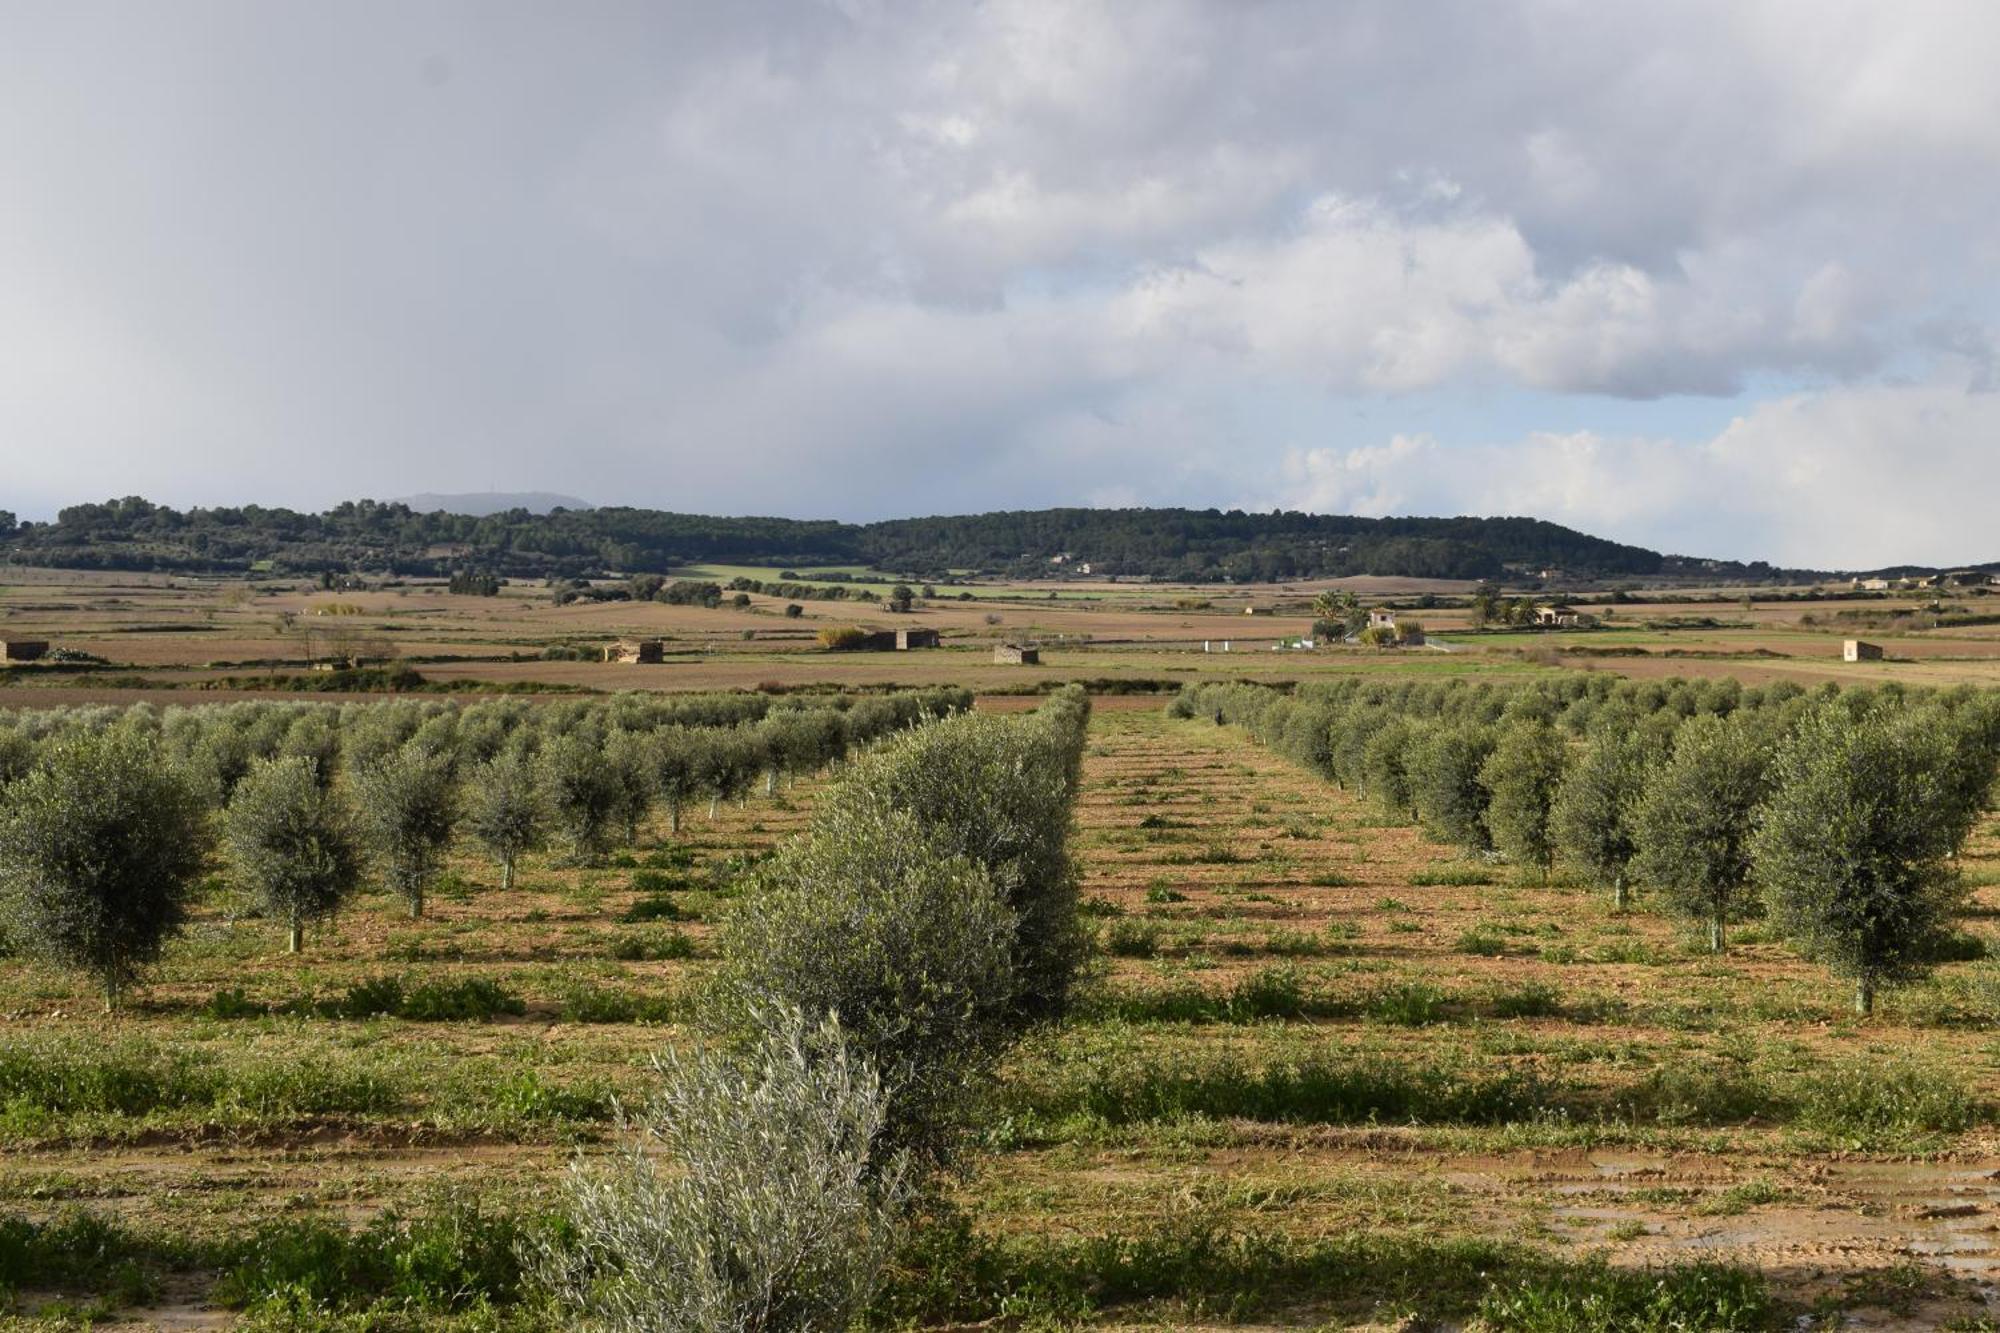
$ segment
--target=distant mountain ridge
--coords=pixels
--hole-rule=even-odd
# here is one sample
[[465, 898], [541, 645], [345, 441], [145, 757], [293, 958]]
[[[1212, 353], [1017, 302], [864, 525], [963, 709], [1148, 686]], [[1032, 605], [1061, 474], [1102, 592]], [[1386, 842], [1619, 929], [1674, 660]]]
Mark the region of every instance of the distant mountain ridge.
[[[1758, 581], [1819, 574], [1769, 565], [1668, 555], [1526, 517], [1372, 518], [1279, 511], [1060, 508], [901, 519], [862, 524], [769, 517], [718, 517], [624, 507], [589, 508], [572, 497], [542, 494], [416, 495], [408, 502], [350, 501], [317, 515], [257, 506], [176, 510], [137, 497], [66, 507], [52, 523], [16, 524], [0, 513], [0, 559], [63, 567], [289, 575], [331, 572], [425, 575], [471, 570], [518, 577], [604, 577], [712, 562], [798, 569], [865, 567], [913, 578], [940, 579], [963, 572], [1019, 578], [1137, 576], [1188, 582], [1253, 582], [1355, 575], [1568, 581], [1658, 578]], [[474, 503], [504, 507], [482, 515], [457, 511]]]
[[390, 503], [402, 504], [419, 513], [441, 512], [472, 517], [485, 517], [518, 509], [537, 515], [545, 515], [557, 508], [582, 511], [596, 508], [590, 502], [574, 497], [555, 493], [533, 491], [529, 492], [424, 493], [399, 498]]

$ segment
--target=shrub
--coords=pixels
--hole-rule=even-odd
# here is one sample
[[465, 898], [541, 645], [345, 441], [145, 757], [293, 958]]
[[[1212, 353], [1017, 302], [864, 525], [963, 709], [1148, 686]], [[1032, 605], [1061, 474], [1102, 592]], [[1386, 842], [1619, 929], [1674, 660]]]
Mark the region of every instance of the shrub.
[[1506, 951], [1505, 942], [1488, 927], [1479, 926], [1465, 930], [1458, 937], [1454, 946], [1457, 952], [1476, 956], [1499, 957]]
[[395, 1011], [398, 1016], [413, 1021], [486, 1021], [503, 1014], [518, 1015], [525, 1012], [525, 1002], [489, 978], [470, 977], [454, 981], [425, 982], [407, 991]]
[[404, 996], [404, 986], [400, 979], [393, 977], [369, 978], [350, 984], [342, 1000], [336, 1004], [338, 1016], [357, 1019], [393, 1014], [401, 1007]]
[[225, 1307], [307, 1316], [326, 1310], [363, 1310], [380, 1303], [402, 1313], [443, 1314], [520, 1298], [522, 1228], [511, 1216], [483, 1213], [475, 1199], [448, 1197], [411, 1216], [391, 1208], [355, 1232], [316, 1220], [274, 1222], [262, 1226], [239, 1244], [240, 1255], [213, 1288], [212, 1300]]
[[600, 1328], [635, 1333], [657, 1329], [757, 1329], [780, 1333], [846, 1328], [868, 1304], [897, 1238], [899, 1212], [906, 1195], [903, 1164], [873, 1152], [889, 1117], [886, 1095], [866, 1061], [851, 1052], [836, 1022], [809, 1025], [797, 1013], [766, 1016], [761, 1038], [740, 1054], [666, 1052], [655, 1061], [662, 1087], [641, 1117], [624, 1125], [631, 1141], [613, 1163], [601, 1166], [579, 1157], [567, 1190], [568, 1227], [539, 1236], [532, 1251], [533, 1270], [565, 1311]]
[[0, 814], [0, 884], [9, 917], [7, 935], [13, 946], [94, 976], [111, 1007], [181, 928], [207, 849], [206, 822], [195, 791], [163, 758], [155, 742], [130, 732], [117, 731], [49, 743], [34, 771], [7, 786], [4, 814]]
[[1264, 969], [1243, 978], [1232, 989], [1228, 1005], [1229, 1014], [1239, 1022], [1266, 1019], [1294, 1019], [1304, 1016], [1309, 1004], [1298, 972], [1289, 966]]
[[1422, 982], [1411, 982], [1381, 990], [1368, 1003], [1367, 1010], [1370, 1016], [1380, 1021], [1401, 1026], [1416, 1027], [1427, 1026], [1445, 1021], [1446, 994], [1437, 988]]
[[1111, 923], [1104, 935], [1104, 949], [1114, 956], [1132, 958], [1151, 958], [1158, 955], [1160, 944], [1159, 930], [1149, 923], [1132, 921], [1116, 920]]
[[631, 923], [659, 920], [676, 921], [688, 919], [690, 914], [682, 909], [673, 899], [663, 894], [653, 894], [635, 900], [622, 915], [621, 920]]
[[1773, 1327], [1780, 1312], [1761, 1274], [1742, 1268], [1700, 1263], [1663, 1270], [1624, 1270], [1597, 1264], [1582, 1266], [1554, 1277], [1535, 1277], [1496, 1287], [1479, 1303], [1476, 1326], [1499, 1333], [1590, 1333], [1615, 1329], [1622, 1333], [1683, 1333], [1688, 1330], [1753, 1330]]
[[1494, 1017], [1506, 1019], [1548, 1017], [1561, 1013], [1561, 991], [1549, 983], [1529, 982], [1508, 990], [1496, 992], [1488, 1001], [1488, 1010]]
[[868, 632], [856, 626], [828, 626], [820, 629], [816, 637], [821, 648], [830, 651], [848, 651], [860, 648], [869, 640]]

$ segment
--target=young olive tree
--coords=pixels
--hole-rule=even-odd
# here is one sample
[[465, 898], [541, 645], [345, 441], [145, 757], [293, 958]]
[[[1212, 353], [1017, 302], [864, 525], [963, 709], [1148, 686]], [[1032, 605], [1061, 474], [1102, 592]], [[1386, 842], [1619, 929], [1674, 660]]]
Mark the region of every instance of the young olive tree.
[[1762, 740], [1745, 725], [1710, 714], [1693, 717], [1681, 727], [1673, 754], [1648, 778], [1632, 816], [1637, 853], [1631, 864], [1641, 881], [1656, 888], [1669, 909], [1689, 920], [1707, 923], [1711, 952], [1724, 950], [1726, 925], [1744, 906], [1750, 874], [1749, 842], [1758, 808], [1765, 795], [1769, 754]]
[[465, 825], [471, 834], [501, 865], [503, 890], [513, 889], [518, 858], [543, 846], [549, 817], [545, 795], [533, 766], [516, 752], [503, 751], [474, 769], [469, 785]]
[[78, 735], [47, 742], [34, 769], [8, 786], [0, 823], [0, 888], [9, 920], [8, 936], [16, 945], [56, 964], [90, 973], [99, 982], [109, 1010], [183, 924], [196, 879], [203, 869], [210, 840], [207, 812], [195, 786], [165, 761], [156, 742], [130, 732], [108, 732], [100, 736]]
[[1776, 924], [1805, 954], [1854, 984], [1856, 1012], [1870, 1013], [1879, 988], [1920, 978], [1949, 932], [1963, 895], [1959, 875], [1947, 859], [1955, 847], [1956, 819], [1950, 796], [1955, 756], [1938, 730], [1878, 712], [1859, 718], [1829, 706], [1806, 717], [1773, 762], [1774, 788], [1752, 841], [1755, 871]]
[[606, 1164], [579, 1156], [566, 1190], [567, 1228], [547, 1233], [531, 1256], [531, 1267], [562, 1308], [587, 1326], [619, 1333], [690, 1330], [826, 1333], [849, 1328], [868, 1305], [900, 1234], [908, 1193], [903, 1162], [876, 1152], [889, 1116], [888, 1096], [866, 1059], [853, 1052], [834, 1019], [807, 1020], [793, 1011], [764, 1015], [759, 1040], [741, 1052], [667, 1052], [654, 1062], [662, 1084], [646, 1111], [625, 1123], [628, 1145]]
[[561, 840], [572, 863], [589, 865], [602, 857], [608, 844], [610, 827], [617, 814], [620, 795], [617, 781], [602, 760], [599, 746], [591, 733], [574, 731], [546, 742], [539, 757], [539, 777], [553, 832]]
[[613, 731], [606, 739], [602, 753], [602, 760], [612, 780], [615, 791], [613, 822], [621, 829], [625, 846], [636, 846], [642, 825], [652, 808], [655, 796], [651, 746], [647, 735], [621, 729]]
[[883, 741], [864, 755], [821, 797], [813, 827], [901, 810], [914, 818], [931, 848], [946, 856], [963, 856], [986, 869], [1014, 915], [1015, 1018], [1023, 1025], [1062, 1014], [1090, 943], [1077, 912], [1079, 884], [1067, 847], [1088, 706], [1059, 694], [1037, 715], [1009, 718], [966, 714], [938, 720]]
[[458, 814], [451, 754], [408, 745], [356, 772], [353, 785], [366, 830], [390, 886], [405, 898], [412, 919], [422, 917], [426, 890], [442, 865], [452, 837]]
[[236, 880], [256, 892], [269, 915], [287, 923], [287, 952], [300, 953], [305, 923], [331, 918], [362, 876], [363, 860], [346, 806], [337, 793], [319, 784], [316, 760], [304, 756], [260, 761], [238, 782], [226, 812], [226, 842]]
[[1374, 731], [1365, 742], [1360, 759], [1361, 783], [1391, 817], [1407, 820], [1413, 813], [1412, 783], [1409, 766], [1413, 750], [1424, 738], [1420, 725], [1404, 717], [1394, 717]]
[[1622, 911], [1627, 906], [1630, 866], [1637, 853], [1634, 811], [1651, 769], [1663, 760], [1663, 748], [1644, 734], [1609, 728], [1592, 735], [1565, 776], [1550, 813], [1550, 833], [1560, 855], [1612, 890], [1614, 907]]
[[890, 1105], [880, 1150], [907, 1153], [925, 1171], [950, 1165], [995, 1061], [1011, 1036], [1013, 915], [983, 867], [963, 856], [940, 854], [917, 819], [906, 812], [866, 807], [832, 813], [761, 868], [722, 932], [720, 990], [731, 1011], [757, 1013], [778, 1004], [838, 1018], [851, 1048], [870, 1060], [882, 1080]]
[[723, 802], [745, 798], [756, 776], [764, 768], [764, 750], [757, 735], [748, 727], [722, 728], [710, 728], [695, 756], [699, 789], [709, 796], [709, 819], [715, 819]]
[[1489, 795], [1484, 821], [1496, 846], [1518, 864], [1533, 867], [1545, 883], [1555, 850], [1551, 832], [1551, 810], [1562, 783], [1569, 758], [1567, 745], [1560, 733], [1546, 721], [1528, 720], [1504, 725], [1492, 752], [1479, 771], [1479, 782]]
[[691, 728], [675, 726], [660, 729], [649, 736], [649, 755], [654, 788], [667, 808], [671, 834], [676, 837], [680, 834], [684, 806], [699, 793], [701, 780], [697, 762], [697, 751], [702, 741], [700, 731]]
[[1421, 824], [1435, 837], [1473, 852], [1487, 851], [1493, 846], [1485, 822], [1489, 794], [1478, 778], [1496, 743], [1493, 728], [1480, 723], [1441, 723], [1427, 734], [1408, 759], [1411, 796]]

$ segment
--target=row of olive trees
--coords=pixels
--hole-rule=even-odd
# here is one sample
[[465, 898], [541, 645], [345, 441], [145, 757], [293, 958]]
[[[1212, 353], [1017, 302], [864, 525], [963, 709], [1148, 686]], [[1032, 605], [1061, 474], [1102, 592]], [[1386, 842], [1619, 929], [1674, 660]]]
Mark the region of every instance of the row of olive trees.
[[[1727, 924], [1760, 902], [1799, 949], [1855, 983], [1857, 1006], [1867, 1012], [1878, 988], [1920, 975], [1951, 926], [1960, 891], [1952, 863], [1989, 798], [2000, 753], [2000, 708], [1991, 694], [1856, 690], [1841, 693], [1782, 691], [1724, 709], [1636, 708], [1625, 700], [1595, 711], [1579, 735], [1564, 728], [1559, 691], [1421, 693], [1316, 706], [1248, 686], [1192, 691], [1175, 705], [1181, 715], [1244, 721], [1269, 742], [1470, 852], [1498, 851], [1545, 876], [1561, 860], [1609, 887], [1622, 908], [1632, 883], [1649, 885], [1671, 911], [1706, 926], [1712, 950], [1723, 949]], [[1602, 704], [1607, 693], [1577, 695]]]
[[808, 829], [765, 864], [721, 934], [722, 963], [709, 1010], [737, 1040], [707, 1053], [663, 1057], [659, 1098], [634, 1122], [631, 1148], [610, 1165], [578, 1161], [565, 1233], [542, 1244], [536, 1266], [565, 1308], [606, 1329], [710, 1328], [784, 1330], [844, 1329], [867, 1304], [908, 1209], [960, 1163], [1000, 1054], [1027, 1029], [1063, 1013], [1087, 951], [1068, 846], [1088, 714], [1087, 697], [1072, 688], [1029, 717], [958, 716], [920, 727], [877, 746], [822, 794]]
[[149, 704], [0, 711], [0, 789], [32, 768], [40, 747], [80, 735], [116, 730], [152, 737], [210, 805], [226, 805], [239, 781], [259, 759], [310, 758], [327, 780], [344, 771], [357, 771], [413, 743], [470, 766], [509, 751], [529, 756], [564, 737], [581, 736], [601, 745], [613, 735], [646, 735], [663, 730], [737, 729], [756, 724], [789, 737], [816, 735], [822, 752], [861, 743], [927, 717], [970, 708], [970, 694], [950, 688], [863, 695], [812, 693], [778, 696], [757, 692], [722, 692], [686, 695], [635, 693], [534, 702], [511, 698], [464, 704], [449, 700], [407, 699], [346, 704], [255, 702], [156, 709]]
[[786, 709], [736, 726], [668, 726], [649, 731], [516, 728], [513, 743], [478, 761], [422, 723], [396, 747], [335, 770], [309, 754], [278, 754], [254, 760], [233, 783], [223, 809], [210, 809], [200, 777], [175, 760], [164, 738], [145, 727], [121, 724], [59, 731], [36, 747], [33, 763], [0, 791], [0, 916], [12, 945], [96, 977], [111, 1005], [160, 954], [184, 923], [218, 840], [235, 883], [257, 897], [266, 915], [285, 924], [290, 950], [299, 950], [307, 926], [330, 919], [372, 871], [418, 915], [457, 838], [466, 834], [498, 862], [508, 888], [520, 857], [553, 844], [575, 864], [596, 861], [620, 838], [631, 844], [653, 808], [664, 803], [678, 834], [683, 804], [705, 796], [712, 804], [746, 796], [760, 774], [798, 776], [837, 762], [872, 730], [904, 727], [928, 715], [894, 704], [879, 710]]

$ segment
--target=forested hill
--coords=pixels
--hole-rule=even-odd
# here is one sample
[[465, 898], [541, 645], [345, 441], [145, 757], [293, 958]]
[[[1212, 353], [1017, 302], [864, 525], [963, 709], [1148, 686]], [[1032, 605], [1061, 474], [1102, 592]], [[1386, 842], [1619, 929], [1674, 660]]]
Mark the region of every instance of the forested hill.
[[484, 516], [418, 511], [400, 503], [348, 502], [319, 515], [256, 506], [175, 510], [134, 497], [64, 509], [53, 523], [18, 523], [0, 511], [0, 557], [14, 563], [79, 568], [200, 572], [441, 574], [468, 569], [518, 577], [656, 572], [700, 562], [771, 564], [800, 570], [867, 567], [898, 574], [937, 578], [958, 570], [1029, 577], [1071, 573], [1087, 561], [1093, 576], [1142, 575], [1189, 581], [1264, 580], [1359, 574], [1479, 578], [1556, 568], [1569, 577], [1629, 577], [1667, 574], [1760, 578], [1776, 573], [1768, 565], [1690, 560], [1602, 539], [1529, 518], [1364, 518], [1297, 513], [1167, 509], [1058, 509], [896, 520], [866, 524], [751, 517], [726, 518], [617, 507], [533, 514], [522, 508]]

